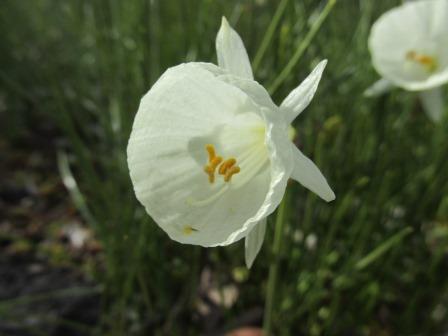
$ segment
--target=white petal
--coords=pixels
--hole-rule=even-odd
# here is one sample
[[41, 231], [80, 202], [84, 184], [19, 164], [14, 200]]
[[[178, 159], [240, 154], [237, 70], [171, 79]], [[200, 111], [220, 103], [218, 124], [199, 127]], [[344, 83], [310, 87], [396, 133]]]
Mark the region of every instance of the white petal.
[[314, 96], [323, 72], [327, 63], [327, 60], [323, 60], [318, 64], [307, 78], [284, 99], [279, 108], [286, 114], [285, 118], [288, 123], [292, 122], [309, 104]]
[[224, 16], [222, 20], [221, 26], [216, 39], [216, 46], [218, 62], [219, 66], [227, 70], [234, 75], [246, 78], [253, 79], [253, 75], [251, 65], [244, 45], [240, 37], [236, 31], [231, 28]]
[[264, 239], [266, 228], [267, 221], [266, 218], [257, 223], [254, 227], [245, 238], [245, 258], [246, 266], [250, 269], [254, 261], [262, 246]]
[[[272, 111], [277, 111], [278, 107], [274, 103], [265, 88], [263, 87], [255, 81], [239, 77], [232, 75], [225, 74], [218, 77], [218, 78], [240, 89], [252, 99], [258, 106], [266, 108]], [[282, 118], [285, 116], [280, 116], [284, 123], [287, 122]]]
[[443, 115], [444, 109], [444, 105], [442, 92], [442, 88], [438, 87], [433, 89], [419, 92], [419, 96], [421, 100], [422, 105], [425, 111], [430, 119], [435, 122], [439, 122]]
[[331, 188], [328, 184], [325, 178], [315, 164], [300, 151], [297, 147], [293, 146], [295, 151], [294, 156], [294, 167], [292, 173], [291, 178], [297, 181], [307, 188], [315, 193], [327, 202], [331, 201], [335, 199], [335, 195]]
[[[408, 2], [385, 13], [376, 21], [372, 27], [368, 42], [374, 66], [381, 76], [390, 80], [396, 85], [405, 89], [415, 91], [431, 89], [444, 83], [448, 82], [448, 24], [448, 0], [430, 0]], [[429, 56], [434, 58], [436, 65], [435, 70], [429, 70], [417, 62], [410, 60], [407, 56], [410, 51], [419, 54]]]
[[[220, 79], [217, 66], [191, 63], [168, 69], [142, 100], [136, 116], [128, 146], [128, 164], [136, 196], [157, 224], [176, 241], [205, 246], [227, 245], [246, 236], [255, 224], [274, 211], [282, 199], [292, 167], [291, 152], [282, 121], [277, 125], [276, 113], [258, 105], [243, 90]], [[206, 143], [214, 144], [218, 153], [226, 158], [235, 155], [241, 166], [241, 172], [233, 177], [232, 183], [225, 184], [222, 179], [211, 185], [203, 167], [207, 162]]]
[[383, 79], [381, 79], [377, 81], [365, 90], [364, 95], [366, 97], [372, 97], [379, 96], [393, 89], [395, 86], [390, 80], [382, 78]]

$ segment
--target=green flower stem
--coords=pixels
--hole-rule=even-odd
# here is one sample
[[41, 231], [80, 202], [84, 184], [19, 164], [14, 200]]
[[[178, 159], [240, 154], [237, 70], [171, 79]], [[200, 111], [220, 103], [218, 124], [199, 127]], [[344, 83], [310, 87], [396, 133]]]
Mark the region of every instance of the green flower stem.
[[270, 23], [265, 35], [259, 48], [257, 52], [252, 66], [255, 73], [260, 64], [262, 57], [263, 57], [272, 38], [279, 21], [285, 10], [287, 4], [289, 0], [282, 0], [278, 6], [276, 11]]
[[264, 314], [263, 331], [263, 335], [267, 336], [271, 335], [272, 325], [272, 315], [274, 304], [274, 297], [275, 293], [278, 274], [279, 258], [280, 254], [281, 242], [283, 237], [284, 225], [287, 209], [287, 197], [286, 194], [279, 207], [276, 218], [275, 226], [274, 241], [272, 250], [273, 258], [270, 264], [267, 288], [265, 308]]
[[288, 63], [269, 88], [268, 92], [272, 95], [279, 87], [291, 72], [309, 45], [327, 17], [336, 3], [336, 0], [329, 0], [317, 19], [316, 20], [302, 42], [298, 47], [296, 51]]

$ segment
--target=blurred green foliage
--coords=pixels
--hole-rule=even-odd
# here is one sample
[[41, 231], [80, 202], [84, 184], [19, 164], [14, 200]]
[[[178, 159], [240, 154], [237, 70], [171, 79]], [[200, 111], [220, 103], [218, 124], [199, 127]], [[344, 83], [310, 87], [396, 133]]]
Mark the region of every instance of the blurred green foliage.
[[[63, 180], [80, 212], [93, 228], [104, 247], [105, 267], [97, 271], [97, 280], [105, 284], [102, 321], [91, 333], [105, 335], [195, 335], [204, 330], [196, 310], [200, 274], [207, 267], [220, 285], [235, 283], [239, 290], [239, 298], [233, 307], [224, 310], [223, 326], [250, 308], [263, 306], [273, 229], [270, 224], [265, 245], [252, 270], [245, 270], [241, 243], [224, 248], [204, 249], [173, 242], [155, 225], [135, 199], [127, 169], [125, 148], [139, 100], [166, 68], [187, 61], [216, 61], [214, 42], [222, 14], [226, 16], [245, 41], [250, 57], [254, 58], [279, 2], [272, 0], [131, 0], [36, 0], [30, 1], [2, 0], [0, 15], [1, 42], [0, 92], [2, 103], [2, 132], [9, 139], [16, 138], [37, 119], [55, 123], [70, 145], [60, 145], [59, 165]], [[277, 335], [382, 335], [433, 334], [446, 330], [448, 295], [447, 266], [448, 238], [448, 119], [439, 125], [431, 124], [413, 94], [397, 90], [380, 98], [366, 99], [362, 92], [378, 78], [370, 63], [367, 40], [371, 24], [379, 15], [400, 2], [381, 0], [340, 0], [300, 60], [273, 96], [277, 103], [302, 80], [318, 61], [327, 57], [329, 63], [313, 103], [296, 122], [298, 144], [321, 168], [337, 195], [337, 200], [328, 205], [297, 184], [290, 185], [290, 207], [280, 261], [281, 280], [276, 295], [274, 329]], [[260, 83], [269, 87], [290, 59], [326, 1], [289, 0], [255, 74]]]

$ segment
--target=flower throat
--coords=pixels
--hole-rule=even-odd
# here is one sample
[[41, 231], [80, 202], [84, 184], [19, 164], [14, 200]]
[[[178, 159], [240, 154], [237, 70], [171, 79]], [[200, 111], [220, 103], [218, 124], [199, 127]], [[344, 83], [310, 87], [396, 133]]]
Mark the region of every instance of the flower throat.
[[417, 63], [423, 66], [427, 71], [431, 73], [435, 71], [437, 68], [437, 62], [435, 58], [431, 56], [425, 54], [421, 54], [412, 50], [406, 53], [406, 59]]

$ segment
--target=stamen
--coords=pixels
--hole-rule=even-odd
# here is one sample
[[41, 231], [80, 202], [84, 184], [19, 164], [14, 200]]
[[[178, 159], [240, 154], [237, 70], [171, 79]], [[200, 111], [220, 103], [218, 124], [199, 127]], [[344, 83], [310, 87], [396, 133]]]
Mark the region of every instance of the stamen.
[[230, 182], [231, 179], [233, 175], [239, 173], [240, 171], [240, 167], [236, 166], [232, 166], [225, 174], [224, 179], [225, 182]]
[[214, 146], [212, 144], [208, 144], [205, 146], [209, 156], [209, 162], [211, 162], [216, 155]]
[[[214, 183], [215, 178], [214, 174], [216, 169], [222, 161], [223, 160], [222, 157], [218, 156], [214, 156], [211, 160], [210, 158], [209, 164], [204, 166], [204, 171], [208, 174], [210, 183]], [[215, 155], [214, 150], [213, 151], [213, 155]]]
[[222, 157], [218, 156], [214, 157], [211, 161], [210, 164], [213, 169], [216, 169], [217, 167], [222, 161], [223, 160]]
[[183, 233], [186, 235], [190, 235], [194, 232], [197, 232], [198, 230], [189, 225], [185, 225], [183, 229]]
[[231, 158], [224, 161], [219, 168], [219, 174], [224, 175], [225, 175], [228, 169], [232, 167], [236, 163], [236, 159], [232, 158]]
[[214, 183], [215, 179], [215, 171], [219, 165], [218, 171], [220, 175], [224, 175], [224, 181], [228, 183], [231, 179], [232, 175], [236, 174], [240, 172], [240, 168], [234, 164], [236, 164], [236, 158], [230, 158], [222, 162], [223, 160], [222, 156], [217, 156], [214, 146], [211, 144], [207, 144], [205, 147], [209, 157], [208, 162], [204, 167], [204, 172], [208, 175], [209, 183]]
[[190, 197], [186, 200], [186, 204], [190, 206], [194, 206], [199, 207], [206, 206], [212, 203], [219, 198], [229, 189], [229, 185], [225, 184], [214, 194], [207, 198], [200, 200], [195, 200], [194, 198]]
[[209, 181], [210, 183], [214, 183], [215, 179], [214, 172], [211, 168], [211, 167], [207, 165], [205, 166], [204, 167], [204, 173], [205, 171], [208, 175]]
[[430, 72], [431, 72], [435, 71], [437, 67], [437, 63], [434, 57], [428, 55], [422, 54], [418, 54], [418, 53], [414, 51], [410, 51], [406, 54], [406, 58], [409, 60], [419, 63], [423, 66]]
[[[209, 154], [209, 160], [208, 164], [204, 166], [204, 171], [209, 177], [209, 182], [214, 184], [216, 168], [219, 166], [218, 173], [223, 176], [223, 183], [219, 183], [216, 187], [210, 187], [211, 194], [207, 195], [204, 195], [204, 198], [199, 200], [194, 197], [188, 197], [185, 202], [188, 206], [197, 207], [203, 207], [208, 206], [224, 195], [229, 189], [234, 188], [236, 189], [244, 185], [260, 171], [268, 162], [268, 158], [265, 154], [265, 146], [258, 146], [255, 148], [249, 148], [242, 152], [239, 157], [240, 157], [239, 165], [243, 165], [244, 169], [247, 173], [238, 178], [234, 183], [230, 183], [234, 174], [238, 174], [241, 170], [240, 166], [236, 166], [237, 160], [234, 158], [229, 158], [223, 161], [222, 162], [222, 157], [216, 155], [216, 152], [213, 145], [206, 145], [205, 148]], [[189, 234], [190, 229], [185, 229], [186, 234]]]

